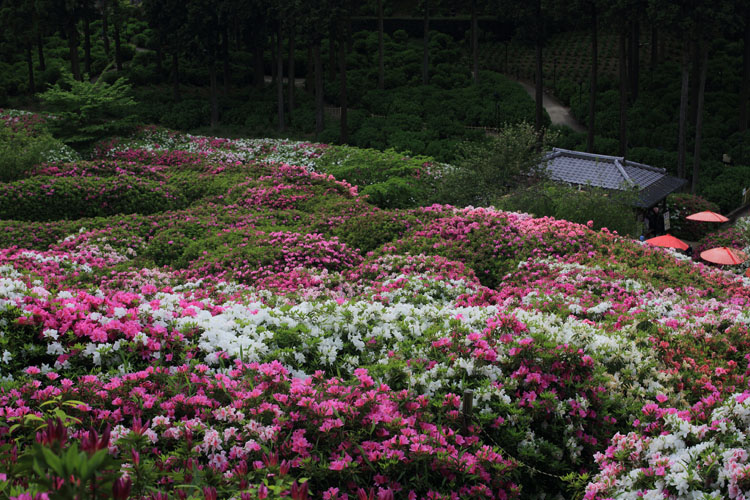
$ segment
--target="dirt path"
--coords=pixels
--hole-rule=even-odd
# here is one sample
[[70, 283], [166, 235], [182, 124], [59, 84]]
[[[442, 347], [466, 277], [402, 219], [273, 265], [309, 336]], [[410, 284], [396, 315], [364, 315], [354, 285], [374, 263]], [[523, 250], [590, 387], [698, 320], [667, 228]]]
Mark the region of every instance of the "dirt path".
[[[560, 101], [549, 95], [543, 94], [543, 106], [550, 116], [553, 125], [565, 125], [577, 132], [586, 132], [586, 128], [577, 121], [570, 112], [569, 108], [564, 106]], [[535, 100], [536, 89], [534, 85], [524, 81], [516, 80], [527, 92]]]
[[739, 208], [734, 211], [728, 215], [730, 222], [726, 223], [725, 222], [725, 226], [729, 225], [733, 225], [738, 219], [745, 217], [750, 216], [750, 205], [746, 205]]

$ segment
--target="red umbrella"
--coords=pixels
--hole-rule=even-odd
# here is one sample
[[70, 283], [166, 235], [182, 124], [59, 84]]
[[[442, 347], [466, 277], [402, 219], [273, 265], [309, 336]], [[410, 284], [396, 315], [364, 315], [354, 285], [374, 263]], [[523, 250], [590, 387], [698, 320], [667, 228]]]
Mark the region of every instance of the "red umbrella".
[[747, 255], [743, 252], [729, 247], [717, 247], [701, 252], [700, 257], [704, 260], [713, 263], [725, 265], [736, 265], [742, 263], [747, 259]]
[[645, 242], [651, 245], [656, 246], [671, 248], [676, 248], [682, 250], [687, 250], [689, 247], [689, 245], [679, 239], [668, 234], [656, 237], [645, 240]]
[[687, 216], [686, 219], [694, 221], [709, 222], [720, 222], [720, 223], [729, 221], [728, 218], [720, 214], [710, 211], [703, 211]]

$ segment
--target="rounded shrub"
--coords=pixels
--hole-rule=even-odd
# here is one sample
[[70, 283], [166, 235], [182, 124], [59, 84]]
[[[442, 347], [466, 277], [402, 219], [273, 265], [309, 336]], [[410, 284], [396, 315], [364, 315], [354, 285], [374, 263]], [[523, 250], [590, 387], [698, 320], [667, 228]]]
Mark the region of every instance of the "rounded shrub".
[[170, 191], [164, 183], [129, 175], [120, 175], [115, 177], [36, 177], [9, 183], [0, 184], [0, 219], [10, 219], [36, 221], [42, 221], [136, 213], [149, 214], [184, 206], [184, 199]]

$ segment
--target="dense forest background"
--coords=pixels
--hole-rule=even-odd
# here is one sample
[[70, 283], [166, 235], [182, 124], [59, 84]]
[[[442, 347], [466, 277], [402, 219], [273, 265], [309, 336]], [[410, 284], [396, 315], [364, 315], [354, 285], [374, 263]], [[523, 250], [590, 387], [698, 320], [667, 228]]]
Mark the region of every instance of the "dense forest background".
[[[136, 121], [185, 131], [227, 136], [280, 136], [426, 155], [447, 162], [460, 160], [461, 145], [521, 122], [533, 123], [538, 134], [551, 129], [549, 118], [541, 107], [541, 92], [552, 93], [567, 105], [588, 130], [584, 134], [561, 128], [553, 137], [552, 145], [616, 155], [668, 169], [669, 173], [690, 179], [689, 189], [730, 210], [742, 202], [742, 189], [750, 186], [750, 134], [747, 130], [750, 71], [750, 5], [741, 1], [535, 0], [531, 2], [493, 1], [344, 1], [142, 0], [3, 0], [0, 5], [0, 106], [42, 110], [39, 93], [51, 88], [68, 89], [76, 82], [129, 83], [136, 103]], [[514, 80], [538, 82], [536, 104]]]

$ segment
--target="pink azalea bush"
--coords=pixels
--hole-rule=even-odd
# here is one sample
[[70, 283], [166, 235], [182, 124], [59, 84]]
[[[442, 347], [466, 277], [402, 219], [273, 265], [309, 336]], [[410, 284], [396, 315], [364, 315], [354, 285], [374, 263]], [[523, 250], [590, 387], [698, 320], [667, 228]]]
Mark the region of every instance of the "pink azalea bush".
[[[36, 221], [0, 220], [0, 489], [13, 498], [51, 498], [57, 495], [126, 498], [421, 498], [522, 498], [571, 494], [570, 486], [592, 499], [616, 497], [692, 498], [693, 493], [738, 499], [747, 494], [747, 399], [750, 345], [748, 280], [585, 225], [486, 208], [435, 205], [405, 210], [377, 209], [351, 184], [315, 168], [329, 146], [285, 141], [206, 139], [147, 127], [132, 138], [100, 143], [91, 162], [41, 164], [28, 173], [24, 186], [68, 181], [112, 186], [121, 178], [164, 187], [136, 207], [137, 192], [102, 190], [86, 202], [91, 216], [109, 206], [106, 216]], [[161, 207], [160, 195], [168, 192], [175, 198]]]

